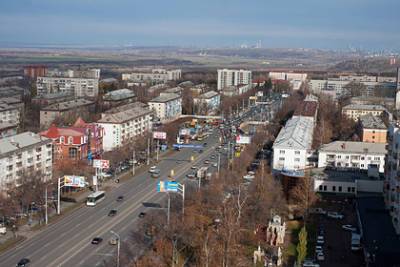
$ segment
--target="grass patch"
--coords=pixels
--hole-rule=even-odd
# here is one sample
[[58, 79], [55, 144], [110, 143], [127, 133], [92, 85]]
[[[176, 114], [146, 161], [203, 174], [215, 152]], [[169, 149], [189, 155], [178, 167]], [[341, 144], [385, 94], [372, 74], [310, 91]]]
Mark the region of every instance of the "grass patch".
[[6, 240], [4, 243], [0, 244], [0, 252], [2, 252], [11, 248], [15, 246], [19, 243], [20, 243], [26, 239], [26, 238], [22, 236], [18, 236], [15, 238], [11, 238]]

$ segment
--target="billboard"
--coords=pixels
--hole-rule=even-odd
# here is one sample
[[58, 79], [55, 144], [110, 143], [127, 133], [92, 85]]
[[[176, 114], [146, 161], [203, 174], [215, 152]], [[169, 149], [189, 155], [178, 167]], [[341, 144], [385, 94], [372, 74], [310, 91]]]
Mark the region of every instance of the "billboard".
[[83, 176], [65, 175], [64, 178], [64, 186], [75, 187], [85, 187], [86, 183], [85, 181], [85, 177]]
[[153, 132], [153, 138], [156, 139], [160, 139], [165, 140], [167, 136], [166, 132]]
[[250, 144], [251, 140], [250, 136], [238, 135], [236, 137], [236, 143], [239, 144]]
[[187, 128], [182, 128], [184, 129], [180, 129], [179, 134], [180, 135], [190, 135], [191, 130]]
[[109, 168], [109, 160], [94, 159], [93, 162], [93, 166], [94, 168], [107, 169]]
[[157, 192], [178, 192], [178, 187], [179, 183], [175, 181], [159, 181], [157, 185]]

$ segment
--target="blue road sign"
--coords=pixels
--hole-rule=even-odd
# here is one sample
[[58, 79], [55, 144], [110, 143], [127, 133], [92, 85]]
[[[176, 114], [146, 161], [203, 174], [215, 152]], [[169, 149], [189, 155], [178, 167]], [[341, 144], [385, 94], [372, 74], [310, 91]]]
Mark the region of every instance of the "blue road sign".
[[174, 143], [173, 148], [186, 148], [201, 149], [203, 148], [203, 145], [187, 144], [175, 144]]
[[157, 192], [178, 192], [178, 187], [179, 183], [175, 181], [159, 181], [157, 185]]

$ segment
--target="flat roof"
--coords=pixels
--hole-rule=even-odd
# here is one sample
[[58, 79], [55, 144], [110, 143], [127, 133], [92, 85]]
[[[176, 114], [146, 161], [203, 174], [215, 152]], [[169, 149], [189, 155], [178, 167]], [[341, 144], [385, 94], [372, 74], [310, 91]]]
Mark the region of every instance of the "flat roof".
[[43, 143], [43, 144], [52, 142], [52, 140], [46, 137], [44, 137], [32, 132], [25, 132], [23, 133], [8, 137], [6, 137], [0, 140], [0, 157], [4, 157], [7, 154], [36, 144]]
[[115, 101], [132, 98], [135, 97], [135, 93], [132, 90], [124, 88], [125, 89], [120, 89], [109, 92], [103, 96], [103, 100], [110, 101]]
[[350, 104], [342, 108], [345, 110], [369, 110], [386, 111], [386, 108], [381, 105], [377, 105], [361, 104]]
[[158, 103], [168, 102], [179, 98], [182, 96], [172, 93], [161, 93], [160, 96], [156, 97], [149, 101], [150, 102], [160, 102]]
[[379, 181], [385, 180], [383, 174], [380, 174], [380, 178], [378, 179], [373, 177], [369, 177], [368, 175], [368, 171], [366, 170], [349, 170], [343, 169], [339, 170], [329, 169], [325, 168], [315, 168], [311, 170], [311, 177], [320, 180], [330, 181], [345, 182], [355, 182], [356, 180]]
[[379, 155], [386, 154], [387, 150], [386, 149], [386, 144], [378, 143], [359, 142], [349, 141], [335, 141], [330, 143], [323, 145], [319, 148], [319, 151], [326, 152], [336, 152], [334, 153], [340, 152], [347, 153], [370, 154], [377, 154]]
[[80, 99], [76, 99], [68, 101], [57, 103], [50, 105], [41, 109], [41, 110], [46, 111], [58, 111], [67, 110], [79, 107], [84, 106], [95, 104], [95, 102], [81, 98]]
[[373, 116], [372, 114], [368, 114], [361, 116], [359, 119], [361, 124], [363, 128], [372, 129], [387, 129], [387, 127], [381, 118], [377, 116]]
[[205, 99], [209, 99], [219, 95], [219, 93], [215, 91], [210, 91], [206, 92], [198, 96], [200, 97], [197, 98]]
[[282, 148], [305, 149], [311, 149], [313, 137], [314, 125], [314, 119], [310, 117], [297, 116], [293, 117], [287, 121], [285, 126], [281, 130], [278, 135], [273, 145], [273, 148]]

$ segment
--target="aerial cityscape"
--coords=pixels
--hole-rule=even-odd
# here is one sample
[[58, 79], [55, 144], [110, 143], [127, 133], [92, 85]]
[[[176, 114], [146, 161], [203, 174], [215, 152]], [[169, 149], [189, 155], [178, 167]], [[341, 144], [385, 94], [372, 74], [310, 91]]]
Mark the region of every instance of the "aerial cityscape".
[[287, 267], [398, 267], [400, 263], [400, 3], [396, 0], [274, 1], [206, 0], [202, 1], [74, 0], [20, 0], [0, 2], [0, 267]]

